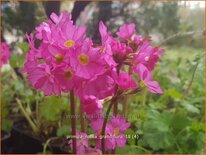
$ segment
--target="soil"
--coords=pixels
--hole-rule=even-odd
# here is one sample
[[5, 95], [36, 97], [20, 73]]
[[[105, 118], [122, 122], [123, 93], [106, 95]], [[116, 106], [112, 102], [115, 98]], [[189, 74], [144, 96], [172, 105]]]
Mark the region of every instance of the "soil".
[[10, 139], [11, 134], [7, 132], [3, 131], [1, 131], [1, 141], [4, 141], [8, 139], [9, 137]]
[[63, 153], [66, 154], [72, 154], [71, 149], [68, 144], [63, 145], [61, 148], [60, 148]]
[[[43, 145], [41, 144], [45, 143], [46, 139], [44, 136], [40, 136], [35, 134], [32, 130], [28, 124], [26, 120], [19, 120], [18, 122], [14, 122], [13, 128], [11, 132], [11, 136], [7, 133], [2, 131], [2, 137], [1, 141], [2, 141], [8, 137], [10, 138], [9, 143], [2, 143], [2, 153], [7, 153], [14, 154], [18, 153], [23, 154], [33, 154], [42, 153], [43, 151]], [[70, 148], [65, 148], [64, 152], [61, 150], [62, 146], [67, 145], [68, 140], [64, 137], [56, 137], [49, 142], [48, 148], [52, 153], [56, 154], [60, 154], [64, 153], [69, 152]]]
[[51, 140], [49, 144], [49, 148], [51, 149], [52, 153], [56, 153], [54, 154], [59, 153], [57, 154], [61, 153], [65, 153], [61, 151], [63, 150], [59, 149], [64, 145], [66, 144], [67, 140], [65, 137], [58, 137], [56, 138]]
[[2, 135], [1, 140], [1, 153], [10, 153], [8, 147], [10, 142], [11, 136], [11, 134], [7, 132], [3, 131], [1, 131], [1, 137]]

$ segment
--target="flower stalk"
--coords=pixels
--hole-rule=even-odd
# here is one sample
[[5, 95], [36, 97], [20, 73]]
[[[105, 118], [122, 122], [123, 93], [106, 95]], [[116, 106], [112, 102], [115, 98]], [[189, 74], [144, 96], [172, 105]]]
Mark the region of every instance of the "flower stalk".
[[32, 129], [32, 130], [34, 133], [38, 133], [39, 131], [39, 130], [36, 124], [34, 123], [29, 115], [24, 108], [21, 102], [17, 97], [16, 99], [17, 103], [20, 109], [20, 110], [25, 117], [29, 124]]
[[84, 116], [80, 105], [79, 109], [80, 123], [81, 127], [81, 131], [84, 132], [85, 132], [85, 127]]
[[77, 151], [76, 148], [76, 125], [75, 110], [74, 96], [74, 92], [72, 90], [70, 93], [70, 108], [71, 118], [72, 132], [72, 146], [73, 152], [75, 155]]
[[106, 113], [103, 124], [102, 128], [101, 137], [102, 137], [101, 144], [102, 152], [104, 155], [105, 151], [105, 134], [106, 126], [110, 111], [111, 111], [112, 107], [113, 106], [115, 102], [114, 101], [116, 97], [112, 97], [114, 98], [112, 99], [110, 104], [109, 105], [107, 110]]

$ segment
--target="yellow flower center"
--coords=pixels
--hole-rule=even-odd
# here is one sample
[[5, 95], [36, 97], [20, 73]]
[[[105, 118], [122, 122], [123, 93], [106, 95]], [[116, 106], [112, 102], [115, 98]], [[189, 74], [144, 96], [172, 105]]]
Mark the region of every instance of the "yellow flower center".
[[69, 47], [71, 47], [75, 45], [75, 42], [72, 40], [67, 40], [64, 44], [64, 46]]
[[65, 71], [64, 75], [69, 81], [73, 76], [73, 75], [72, 71], [68, 70], [66, 71]]
[[83, 145], [83, 141], [81, 139], [80, 141], [80, 145]]
[[89, 62], [89, 57], [85, 54], [83, 53], [78, 56], [79, 63], [83, 65], [87, 65]]
[[115, 128], [114, 131], [114, 135], [117, 136], [118, 136], [119, 132], [119, 128]]
[[141, 80], [139, 84], [140, 84], [140, 87], [144, 87], [148, 85], [142, 80]]
[[61, 62], [63, 61], [64, 57], [60, 54], [56, 54], [55, 57], [56, 62], [60, 63]]

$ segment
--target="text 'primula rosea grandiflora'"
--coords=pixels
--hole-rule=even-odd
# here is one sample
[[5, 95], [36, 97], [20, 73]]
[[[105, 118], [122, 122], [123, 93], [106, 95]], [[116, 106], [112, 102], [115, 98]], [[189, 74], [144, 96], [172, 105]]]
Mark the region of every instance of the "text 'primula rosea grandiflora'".
[[[86, 117], [91, 129], [94, 131], [92, 139], [84, 130], [78, 131], [76, 127], [75, 117], [71, 117], [72, 132], [72, 136], [68, 143], [71, 147], [74, 153], [81, 154], [99, 154], [103, 153], [114, 152], [116, 147], [124, 147], [126, 143], [126, 136], [124, 133], [130, 126], [125, 117], [118, 114], [118, 101], [119, 97], [128, 97], [129, 95], [136, 94], [145, 88], [150, 92], [156, 94], [162, 94], [163, 92], [159, 86], [157, 81], [153, 79], [152, 73], [158, 61], [160, 56], [164, 51], [158, 47], [153, 47], [149, 38], [144, 39], [142, 36], [136, 34], [136, 28], [135, 24], [125, 24], [121, 26], [116, 34], [119, 37], [115, 38], [107, 31], [107, 28], [102, 21], [99, 24], [99, 30], [101, 37], [101, 44], [97, 45], [89, 38], [85, 34], [86, 30], [86, 26], [75, 26], [71, 19], [71, 15], [67, 13], [62, 13], [58, 16], [52, 12], [49, 20], [40, 24], [36, 29], [35, 34], [27, 35], [30, 46], [30, 50], [27, 55], [23, 70], [26, 74], [28, 80], [35, 89], [43, 91], [46, 96], [54, 95], [59, 96], [63, 93], [70, 93], [71, 115], [75, 115], [75, 108], [74, 97], [79, 98], [81, 110], [85, 113]], [[91, 146], [89, 142], [91, 140], [95, 141], [95, 146]], [[108, 117], [113, 106], [113, 116]], [[105, 116], [102, 109], [107, 107]], [[35, 46], [36, 40], [40, 43], [39, 46]]]

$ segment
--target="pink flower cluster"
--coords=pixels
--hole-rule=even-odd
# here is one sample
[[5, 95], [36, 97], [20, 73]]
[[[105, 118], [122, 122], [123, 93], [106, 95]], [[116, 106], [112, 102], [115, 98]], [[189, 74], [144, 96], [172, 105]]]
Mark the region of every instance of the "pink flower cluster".
[[[125, 146], [126, 142], [126, 137], [124, 133], [124, 131], [128, 129], [130, 127], [130, 123], [127, 123], [124, 117], [120, 116], [113, 116], [110, 120], [110, 121], [111, 122], [107, 123], [106, 127], [105, 140], [106, 138], [105, 145], [105, 150], [113, 150], [117, 147], [121, 147]], [[101, 154], [101, 138], [102, 140], [101, 131], [103, 123], [103, 118], [101, 118], [94, 121], [93, 120], [90, 124], [90, 126], [95, 132], [95, 133], [91, 139], [95, 140], [96, 145], [95, 147], [91, 147], [87, 144], [89, 143], [88, 139], [88, 135], [85, 133], [77, 131], [77, 136], [76, 134], [77, 142], [77, 153], [80, 154], [88, 154], [92, 153], [93, 154]], [[70, 140], [68, 144], [71, 146], [71, 144], [72, 140]]]
[[1, 66], [8, 63], [9, 59], [11, 53], [9, 47], [6, 42], [1, 42], [0, 46], [1, 48], [1, 53], [0, 51], [1, 56], [0, 69], [1, 67]]
[[[27, 36], [30, 46], [30, 50], [27, 55], [25, 64], [22, 70], [23, 72], [27, 73], [27, 79], [35, 89], [42, 90], [46, 96], [56, 94], [54, 95], [60, 96], [62, 92], [69, 93], [67, 92], [73, 91], [75, 95], [80, 98], [82, 111], [84, 111], [90, 123], [91, 128], [95, 131], [95, 135], [99, 137], [101, 132], [103, 121], [102, 117], [91, 117], [94, 116], [102, 116], [102, 112], [103, 106], [101, 101], [116, 94], [116, 92], [125, 92], [138, 90], [145, 87], [152, 93], [163, 93], [157, 81], [153, 81], [152, 72], [158, 61], [160, 56], [164, 51], [158, 47], [152, 47], [150, 39], [144, 39], [139, 35], [135, 34], [136, 30], [135, 24], [125, 24], [120, 27], [117, 33], [118, 39], [114, 38], [107, 29], [103, 22], [99, 22], [99, 30], [101, 37], [101, 45], [94, 45], [91, 39], [86, 37], [86, 27], [82, 26], [75, 26], [71, 19], [71, 15], [67, 13], [63, 13], [59, 16], [53, 13], [52, 13], [48, 22], [43, 22], [37, 27], [35, 36], [32, 34]], [[126, 139], [123, 133], [129, 126], [129, 125], [124, 118], [112, 117], [110, 121], [106, 126], [106, 135], [112, 137], [112, 135], [119, 136], [122, 138], [105, 138], [105, 150], [114, 150], [116, 146], [123, 147], [126, 143]], [[101, 153], [100, 137], [96, 139], [96, 146], [93, 148], [89, 147], [87, 139], [77, 141], [78, 153]], [[86, 133], [82, 133], [77, 131], [79, 135], [86, 135]], [[130, 68], [128, 73], [125, 68]]]

